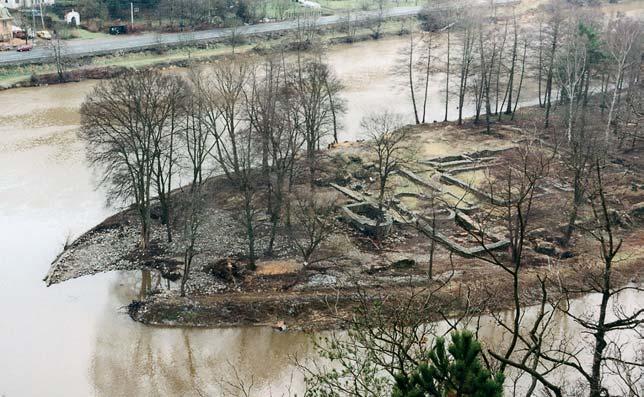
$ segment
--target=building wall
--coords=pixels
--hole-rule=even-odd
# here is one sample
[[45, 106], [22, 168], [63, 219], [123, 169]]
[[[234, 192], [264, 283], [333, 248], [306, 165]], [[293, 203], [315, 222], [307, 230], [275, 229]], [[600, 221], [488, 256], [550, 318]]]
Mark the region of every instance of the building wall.
[[41, 1], [43, 2], [43, 5], [50, 5], [55, 3], [55, 0], [4, 0], [0, 0], [0, 4], [10, 9], [29, 8], [33, 6], [39, 6], [40, 2]]
[[11, 39], [12, 33], [12, 20], [10, 19], [4, 19], [0, 20], [0, 41], [7, 41]]
[[11, 40], [13, 32], [12, 33], [13, 20], [7, 8], [3, 7], [0, 2], [0, 41], [7, 41]]

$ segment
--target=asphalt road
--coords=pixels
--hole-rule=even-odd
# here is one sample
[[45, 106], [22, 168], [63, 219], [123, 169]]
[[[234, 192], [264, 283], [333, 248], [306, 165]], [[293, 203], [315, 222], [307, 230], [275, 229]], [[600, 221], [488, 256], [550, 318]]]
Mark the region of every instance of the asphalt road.
[[[76, 57], [105, 54], [120, 51], [138, 50], [157, 47], [161, 45], [174, 45], [184, 43], [206, 41], [232, 36], [233, 29], [226, 28], [208, 30], [186, 33], [168, 33], [164, 34], [150, 33], [134, 35], [115, 36], [103, 39], [78, 39], [65, 42], [65, 51], [68, 56]], [[5, 65], [42, 62], [49, 61], [53, 57], [51, 48], [43, 47], [34, 47], [30, 52], [0, 52], [0, 65]], [[294, 20], [276, 22], [244, 26], [238, 27], [236, 33], [241, 35], [276, 32], [297, 28], [298, 21]], [[384, 16], [388, 18], [415, 15], [421, 10], [421, 6], [414, 7], [403, 7], [384, 10]], [[334, 15], [316, 18], [316, 25], [323, 26], [337, 24], [345, 17], [341, 15]], [[378, 11], [368, 11], [354, 14], [356, 20], [364, 20], [378, 15]]]

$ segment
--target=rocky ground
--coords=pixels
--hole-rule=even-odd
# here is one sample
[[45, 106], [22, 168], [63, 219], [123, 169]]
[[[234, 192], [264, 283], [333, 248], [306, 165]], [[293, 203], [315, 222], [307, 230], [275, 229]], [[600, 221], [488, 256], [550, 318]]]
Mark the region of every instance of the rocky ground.
[[[357, 293], [365, 291], [393, 294], [445, 284], [445, 305], [455, 310], [465, 304], [464, 290], [470, 291], [468, 299], [499, 296], [493, 307], [502, 308], [508, 304], [508, 278], [499, 268], [471, 258], [461, 257], [439, 244], [433, 259], [433, 281], [428, 281], [429, 252], [430, 240], [413, 224], [407, 223], [395, 212], [393, 230], [385, 239], [377, 240], [362, 233], [338, 218], [333, 231], [309, 264], [304, 262], [285, 233], [279, 233], [273, 256], [260, 258], [254, 271], [246, 270], [246, 238], [239, 219], [238, 204], [224, 177], [213, 177], [206, 182], [204, 193], [208, 200], [198, 251], [187, 286], [187, 298], [180, 297], [176, 284], [182, 273], [181, 241], [166, 243], [164, 227], [158, 219], [154, 220], [152, 249], [144, 255], [138, 249], [138, 225], [133, 209], [128, 209], [108, 219], [73, 242], [55, 259], [45, 280], [48, 285], [104, 271], [146, 269], [167, 280], [166, 287], [151, 288], [146, 299], [131, 303], [130, 313], [133, 318], [148, 324], [205, 326], [262, 325], [279, 323], [280, 328], [312, 329], [334, 327], [343, 316], [350, 315]], [[538, 215], [562, 210], [569, 192], [553, 180], [546, 200], [538, 201], [525, 260], [527, 268], [521, 281], [527, 287], [536, 286], [536, 275], [555, 272], [557, 278], [574, 273], [575, 265], [594, 257], [595, 247], [588, 241], [579, 238], [574, 248], [561, 248], [558, 238], [560, 224], [545, 221], [552, 218]], [[439, 167], [423, 165], [423, 161], [439, 156], [453, 156], [465, 153], [488, 153], [492, 150], [512, 148], [524, 139], [519, 126], [496, 126], [494, 134], [483, 134], [479, 128], [443, 124], [415, 127], [411, 138], [419, 149], [414, 155], [414, 163], [408, 167], [431, 183], [440, 179]], [[642, 226], [644, 196], [641, 175], [636, 172], [640, 160], [636, 151], [626, 160], [613, 165], [615, 175], [620, 175], [618, 188], [622, 190], [622, 208], [614, 214], [624, 237], [625, 259], [617, 265], [616, 272], [625, 281], [642, 282], [642, 265], [644, 256]], [[326, 151], [317, 190], [334, 196], [337, 204], [337, 215], [341, 215], [341, 206], [356, 201], [332, 186], [340, 186], [368, 201], [373, 195], [375, 184], [372, 160], [364, 143], [343, 143]], [[446, 220], [441, 230], [450, 241], [469, 248], [474, 244], [467, 231], [452, 220]], [[256, 220], [258, 252], [264, 252], [267, 246], [269, 227], [268, 218], [261, 213]], [[394, 194], [410, 190], [409, 180], [394, 179]], [[524, 303], [532, 303], [534, 298], [527, 292]], [[453, 194], [456, 190], [450, 185], [445, 191]], [[180, 188], [175, 195], [183, 194]]]

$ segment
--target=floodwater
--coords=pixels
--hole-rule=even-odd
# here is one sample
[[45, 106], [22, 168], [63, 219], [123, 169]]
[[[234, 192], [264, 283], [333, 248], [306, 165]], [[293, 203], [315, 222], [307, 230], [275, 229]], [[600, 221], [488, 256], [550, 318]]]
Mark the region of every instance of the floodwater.
[[[77, 279], [47, 288], [41, 280], [68, 237], [76, 237], [118, 209], [105, 207], [103, 193], [95, 188], [95, 179], [85, 163], [83, 146], [74, 135], [80, 122], [78, 111], [84, 96], [96, 83], [90, 81], [49, 87], [8, 90], [0, 94], [0, 396], [79, 396], [236, 395], [237, 374], [247, 389], [250, 385], [257, 396], [280, 395], [291, 385], [301, 388], [301, 378], [290, 363], [293, 356], [311, 354], [310, 336], [297, 333], [277, 333], [265, 328], [191, 329], [147, 327], [130, 320], [122, 308], [140, 294], [141, 275], [134, 272], [111, 273]], [[393, 39], [335, 48], [329, 54], [330, 62], [347, 85], [348, 112], [340, 139], [356, 139], [360, 119], [367, 112], [386, 108], [409, 114], [406, 92], [396, 87], [396, 81], [389, 73], [406, 39]], [[431, 118], [442, 119], [441, 93], [435, 92], [430, 102]]]

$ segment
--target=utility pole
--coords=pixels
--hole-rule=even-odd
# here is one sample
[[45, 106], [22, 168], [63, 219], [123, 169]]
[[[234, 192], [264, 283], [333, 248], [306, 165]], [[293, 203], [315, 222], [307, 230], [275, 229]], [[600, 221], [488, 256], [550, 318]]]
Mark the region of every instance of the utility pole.
[[130, 27], [132, 30], [134, 23], [134, 11], [133, 2], [131, 2], [130, 5], [131, 5], [130, 9], [131, 13], [131, 27]]
[[43, 30], [47, 30], [46, 29], [44, 21], [44, 16], [42, 4], [43, 4], [43, 0], [38, 0], [40, 9], [40, 13], [42, 26]]
[[[35, 30], [36, 23], [35, 20], [35, 2], [32, 2], [32, 33], [31, 31], [32, 37], [32, 45], [35, 45], [35, 35], [36, 37]], [[28, 39], [29, 32], [27, 32], [27, 37]]]

